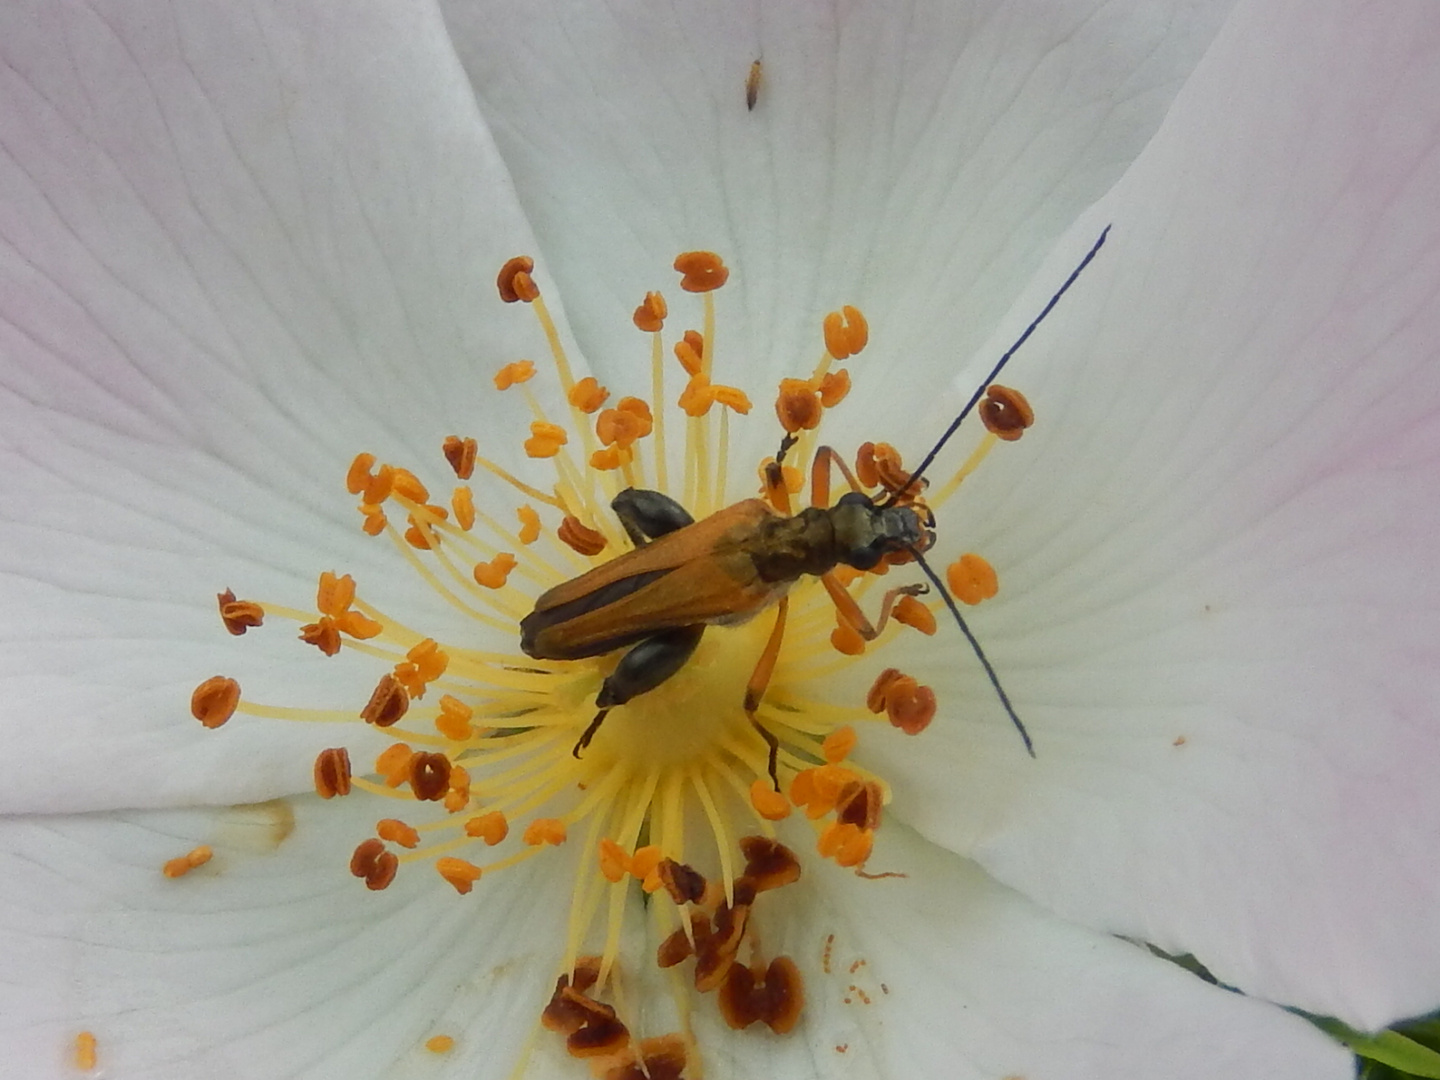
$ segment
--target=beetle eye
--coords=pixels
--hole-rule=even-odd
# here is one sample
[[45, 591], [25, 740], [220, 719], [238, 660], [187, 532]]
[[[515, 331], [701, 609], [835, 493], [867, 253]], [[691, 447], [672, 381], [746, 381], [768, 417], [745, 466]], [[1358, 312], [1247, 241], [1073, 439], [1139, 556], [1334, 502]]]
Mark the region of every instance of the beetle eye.
[[844, 560], [846, 564], [855, 569], [864, 571], [872, 569], [879, 563], [883, 553], [882, 549], [878, 544], [867, 547], [852, 549]]
[[874, 505], [870, 497], [861, 492], [850, 491], [841, 496], [836, 505], [857, 505], [869, 508], [873, 508]]

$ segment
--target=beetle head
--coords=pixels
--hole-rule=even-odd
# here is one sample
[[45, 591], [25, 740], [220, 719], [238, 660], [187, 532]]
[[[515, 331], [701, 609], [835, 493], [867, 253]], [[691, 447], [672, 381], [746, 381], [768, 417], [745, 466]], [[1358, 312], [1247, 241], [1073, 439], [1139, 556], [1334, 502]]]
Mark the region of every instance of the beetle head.
[[876, 566], [885, 555], [897, 552], [926, 549], [934, 542], [934, 533], [927, 529], [916, 511], [908, 506], [877, 507], [871, 498], [858, 492], [844, 494], [831, 512], [836, 538], [842, 552], [841, 561], [855, 569], [868, 570]]

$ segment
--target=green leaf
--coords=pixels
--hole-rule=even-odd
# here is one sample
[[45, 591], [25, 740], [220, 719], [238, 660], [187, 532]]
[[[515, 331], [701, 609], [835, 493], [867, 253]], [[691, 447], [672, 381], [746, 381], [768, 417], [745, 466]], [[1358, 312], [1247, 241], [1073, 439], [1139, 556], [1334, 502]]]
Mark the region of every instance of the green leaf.
[[1333, 1019], [1311, 1016], [1312, 1022], [1361, 1057], [1375, 1061], [1413, 1076], [1430, 1080], [1440, 1080], [1440, 1054], [1394, 1030], [1387, 1030], [1374, 1034], [1359, 1032]]

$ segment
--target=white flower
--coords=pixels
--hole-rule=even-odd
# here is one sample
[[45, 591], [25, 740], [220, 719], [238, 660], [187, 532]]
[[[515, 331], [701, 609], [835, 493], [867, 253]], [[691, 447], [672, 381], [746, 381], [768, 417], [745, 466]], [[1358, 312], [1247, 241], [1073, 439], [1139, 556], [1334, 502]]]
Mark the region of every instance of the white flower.
[[[1268, 999], [1378, 1027], [1440, 998], [1434, 716], [1440, 674], [1436, 470], [1440, 20], [1426, 7], [1246, 2], [1238, 11], [1038, 5], [881, 13], [784, 5], [749, 18], [712, 4], [679, 11], [452, 5], [444, 16], [406, 4], [87, 5], [36, 1], [0, 11], [0, 382], [4, 661], [0, 1073], [72, 1076], [68, 1047], [89, 1029], [109, 1076], [507, 1076], [523, 1053], [558, 967], [574, 868], [539, 859], [460, 897], [429, 874], [402, 875], [382, 894], [360, 889], [343, 864], [379, 810], [313, 799], [232, 807], [310, 790], [310, 762], [335, 732], [254, 719], [208, 734], [183, 713], [196, 679], [245, 660], [247, 696], [305, 706], [353, 700], [359, 665], [301, 655], [283, 633], [224, 638], [208, 597], [227, 586], [275, 600], [307, 596], [320, 569], [349, 570], [384, 611], [418, 603], [390, 552], [359, 534], [338, 482], [357, 449], [403, 464], [432, 460], [445, 433], [483, 430], [488, 445], [518, 446], [530, 417], [495, 408], [492, 367], [536, 349], [534, 327], [493, 297], [495, 266], [530, 251], [563, 309], [565, 341], [606, 381], [622, 384], [636, 349], [627, 314], [682, 247], [721, 250], [734, 268], [716, 348], [752, 395], [809, 366], [820, 313], [859, 302], [873, 325], [845, 435], [924, 448], [970, 388], [1107, 222], [1111, 243], [1015, 365], [1041, 422], [971, 482], [941, 541], [988, 553], [1005, 589], [973, 622], [1037, 740], [1030, 761], [950, 628], [906, 656], [939, 691], [943, 713], [922, 737], [867, 740], [865, 753], [896, 791], [880, 850], [905, 881], [869, 882], [812, 861], [773, 934], [806, 966], [810, 999], [802, 1028], [787, 1038], [725, 1032], [706, 1001], [695, 1017], [709, 1076], [1343, 1077], [1349, 1059]], [[1109, 934], [1192, 952], [1251, 999], [1209, 988]], [[203, 841], [217, 858], [180, 882], [158, 874], [164, 861]], [[578, 1075], [541, 1033], [531, 1075]], [[744, 108], [745, 76], [758, 55], [766, 73], [754, 112]], [[457, 1038], [448, 1055], [422, 1049], [437, 1031]]]

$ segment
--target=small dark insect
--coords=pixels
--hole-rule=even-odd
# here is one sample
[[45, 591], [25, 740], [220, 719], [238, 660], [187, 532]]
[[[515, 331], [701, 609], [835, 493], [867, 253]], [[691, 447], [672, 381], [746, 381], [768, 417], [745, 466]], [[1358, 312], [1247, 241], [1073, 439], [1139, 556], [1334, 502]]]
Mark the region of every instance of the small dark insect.
[[762, 77], [762, 59], [756, 59], [751, 66], [745, 83], [747, 110], [753, 111], [757, 103]]
[[[998, 362], [914, 472], [878, 501], [863, 493], [843, 459], [828, 446], [817, 449], [811, 472], [811, 506], [789, 517], [758, 497], [737, 503], [697, 522], [679, 503], [659, 492], [631, 488], [621, 492], [611, 506], [636, 548], [541, 595], [520, 626], [522, 651], [537, 659], [574, 660], [627, 650], [595, 699], [598, 712], [573, 749], [577, 757], [590, 743], [609, 711], [659, 686], [678, 672], [692, 655], [708, 625], [739, 625], [772, 605], [778, 608], [774, 628], [746, 686], [742, 707], [769, 748], [769, 774], [778, 791], [777, 740], [755, 717], [780, 652], [788, 608], [787, 590], [804, 574], [819, 577], [844, 617], [868, 641], [882, 632], [899, 597], [927, 592], [926, 584], [905, 585], [887, 590], [873, 625], [832, 572], [841, 565], [869, 571], [888, 555], [908, 552], [943, 598], [1032, 756], [1033, 744], [990, 663], [947, 590], [921, 554], [934, 544], [933, 518], [912, 504], [925, 472], [1003, 368], [1060, 300], [1106, 241], [1108, 226], [1057, 292]], [[788, 502], [779, 466], [794, 437], [786, 436], [766, 484], [783, 506]], [[831, 466], [838, 468], [853, 489], [830, 506]]]

